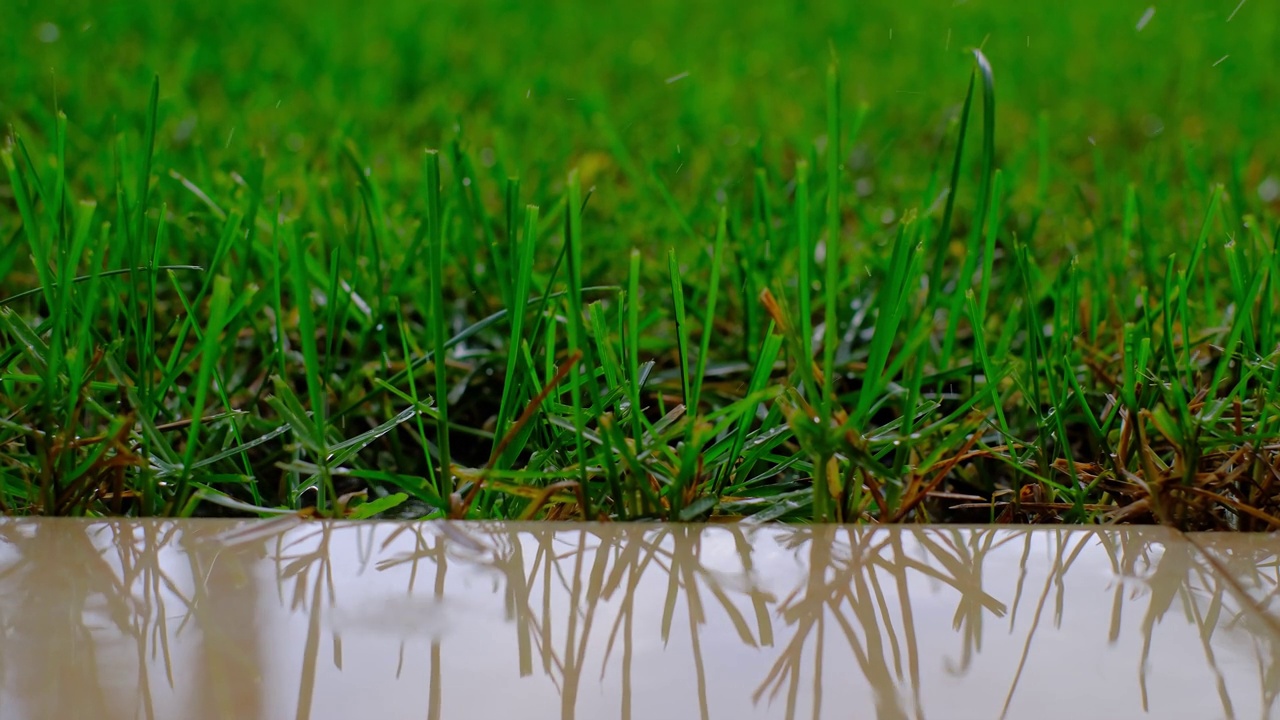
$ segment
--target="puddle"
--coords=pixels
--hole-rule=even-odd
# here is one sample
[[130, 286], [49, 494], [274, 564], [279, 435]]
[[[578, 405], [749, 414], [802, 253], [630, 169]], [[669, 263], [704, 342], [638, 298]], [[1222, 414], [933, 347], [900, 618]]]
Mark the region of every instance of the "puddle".
[[0, 716], [7, 718], [838, 718], [1275, 717], [1280, 711], [1280, 638], [1238, 589], [1261, 585], [1223, 581], [1223, 567], [1178, 536], [1157, 529], [879, 529], [713, 526], [284, 523], [48, 520], [0, 523]]
[[[1257, 533], [1193, 533], [1186, 536], [1208, 560], [1219, 573], [1231, 579], [1231, 584], [1237, 592], [1248, 597], [1253, 606], [1260, 609], [1274, 634], [1280, 634], [1280, 533], [1267, 534]], [[1272, 686], [1280, 694], [1280, 677], [1276, 677]]]

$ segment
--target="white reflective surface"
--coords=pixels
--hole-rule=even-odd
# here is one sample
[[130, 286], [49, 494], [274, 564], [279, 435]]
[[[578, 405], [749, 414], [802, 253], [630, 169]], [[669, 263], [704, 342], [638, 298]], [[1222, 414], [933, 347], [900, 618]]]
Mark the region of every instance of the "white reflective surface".
[[1257, 609], [1276, 593], [1280, 537], [1184, 537], [1157, 529], [876, 529], [709, 526], [286, 523], [43, 520], [0, 523], [0, 718], [979, 718], [1280, 717], [1280, 638], [1275, 608]]

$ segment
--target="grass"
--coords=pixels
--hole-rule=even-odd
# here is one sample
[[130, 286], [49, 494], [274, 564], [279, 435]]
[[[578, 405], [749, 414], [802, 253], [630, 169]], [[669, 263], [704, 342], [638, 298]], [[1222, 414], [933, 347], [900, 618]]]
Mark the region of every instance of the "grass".
[[892, 522], [1158, 522], [1185, 528], [1259, 530], [1280, 527], [1280, 289], [1278, 143], [1265, 118], [1280, 89], [1268, 67], [1280, 30], [1261, 5], [1205, 11], [1162, 7], [1138, 27], [1146, 7], [1090, 1], [1047, 11], [1004, 0], [809, 9], [667, 2], [603, 10], [586, 3], [387, 3], [377, 8], [231, 2], [214, 10], [143, 2], [112, 10], [77, 1], [52, 9], [23, 0], [0, 7], [6, 75], [0, 113], [9, 128], [0, 160], [0, 510], [7, 514], [262, 515], [302, 511], [327, 516]]

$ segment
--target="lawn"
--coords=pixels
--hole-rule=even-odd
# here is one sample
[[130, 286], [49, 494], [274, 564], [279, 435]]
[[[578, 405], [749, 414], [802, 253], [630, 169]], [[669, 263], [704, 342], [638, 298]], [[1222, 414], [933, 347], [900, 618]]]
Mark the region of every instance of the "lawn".
[[13, 515], [271, 515], [832, 522], [1157, 522], [1192, 529], [1280, 528], [1280, 142], [1272, 113], [1280, 101], [1280, 15], [1264, 1], [1164, 6], [1097, 0], [1047, 6], [1010, 0], [802, 3], [548, 1], [115, 3], [0, 2], [0, 160], [0, 512]]

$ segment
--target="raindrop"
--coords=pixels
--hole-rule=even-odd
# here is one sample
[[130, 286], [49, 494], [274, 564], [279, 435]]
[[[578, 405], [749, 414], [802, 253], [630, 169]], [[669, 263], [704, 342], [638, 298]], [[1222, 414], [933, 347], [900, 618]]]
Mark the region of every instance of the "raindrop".
[[56, 42], [60, 36], [60, 29], [56, 24], [49, 22], [44, 22], [37, 26], [36, 34], [39, 40], [45, 44]]
[[1135, 28], [1137, 32], [1142, 32], [1152, 19], [1156, 11], [1154, 6], [1149, 6], [1145, 11], [1138, 21]]
[[173, 140], [178, 143], [182, 143], [188, 141], [191, 137], [197, 125], [198, 117], [194, 114], [189, 114], [176, 124], [172, 133]]
[[1273, 202], [1280, 198], [1280, 181], [1274, 176], [1267, 176], [1260, 184], [1256, 190], [1261, 200], [1268, 203]]

